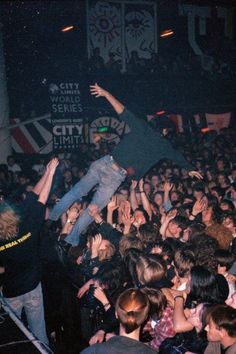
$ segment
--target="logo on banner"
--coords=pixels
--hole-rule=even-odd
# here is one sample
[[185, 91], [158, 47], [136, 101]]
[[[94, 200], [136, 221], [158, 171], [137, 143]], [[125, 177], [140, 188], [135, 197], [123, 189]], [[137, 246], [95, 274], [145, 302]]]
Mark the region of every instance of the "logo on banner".
[[54, 150], [70, 150], [78, 148], [79, 144], [83, 141], [83, 121], [80, 117], [83, 110], [81, 102], [81, 95], [79, 83], [69, 82], [63, 82], [59, 83], [50, 83], [49, 88], [51, 107], [52, 122], [53, 130], [52, 128], [53, 138], [53, 146]]

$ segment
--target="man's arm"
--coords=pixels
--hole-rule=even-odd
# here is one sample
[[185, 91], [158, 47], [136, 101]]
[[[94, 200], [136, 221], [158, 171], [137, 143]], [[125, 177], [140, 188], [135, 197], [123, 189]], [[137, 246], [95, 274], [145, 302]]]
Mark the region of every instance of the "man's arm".
[[91, 94], [95, 96], [96, 98], [101, 97], [105, 97], [107, 100], [111, 105], [113, 107], [117, 114], [122, 114], [124, 110], [124, 105], [113, 96], [107, 91], [102, 88], [96, 83], [94, 84], [96, 85], [90, 85], [90, 90]]
[[47, 201], [51, 187], [53, 179], [54, 174], [57, 166], [58, 166], [59, 162], [57, 158], [53, 158], [49, 163], [47, 167], [48, 171], [47, 178], [44, 184], [41, 189], [38, 199], [38, 201], [45, 205]]

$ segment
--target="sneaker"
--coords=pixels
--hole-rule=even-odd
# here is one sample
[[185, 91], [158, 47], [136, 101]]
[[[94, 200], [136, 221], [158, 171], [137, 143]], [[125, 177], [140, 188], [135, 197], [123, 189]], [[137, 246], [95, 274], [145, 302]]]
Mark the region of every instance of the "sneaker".
[[68, 253], [72, 246], [72, 245], [68, 243], [63, 240], [58, 240], [55, 245], [55, 248], [60, 262], [65, 266], [67, 265], [68, 261]]

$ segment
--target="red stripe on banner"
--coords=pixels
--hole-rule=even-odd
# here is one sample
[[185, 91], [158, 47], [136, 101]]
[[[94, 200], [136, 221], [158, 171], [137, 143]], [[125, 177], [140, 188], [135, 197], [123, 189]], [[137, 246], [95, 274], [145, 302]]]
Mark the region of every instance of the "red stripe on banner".
[[37, 152], [35, 150], [27, 139], [19, 128], [13, 128], [12, 130], [12, 134], [20, 147], [21, 147], [25, 154], [26, 153], [33, 153]]

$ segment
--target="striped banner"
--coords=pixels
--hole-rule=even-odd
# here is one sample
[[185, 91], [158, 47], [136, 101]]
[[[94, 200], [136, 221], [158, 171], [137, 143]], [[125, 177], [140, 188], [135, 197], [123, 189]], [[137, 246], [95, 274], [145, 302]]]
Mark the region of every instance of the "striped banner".
[[[11, 139], [13, 151], [17, 153], [25, 153], [32, 154], [36, 153], [47, 154], [52, 152], [52, 146], [51, 119], [49, 118], [24, 124], [22, 124], [17, 127], [11, 129]], [[20, 123], [20, 119], [15, 118], [11, 120], [11, 124]]]

